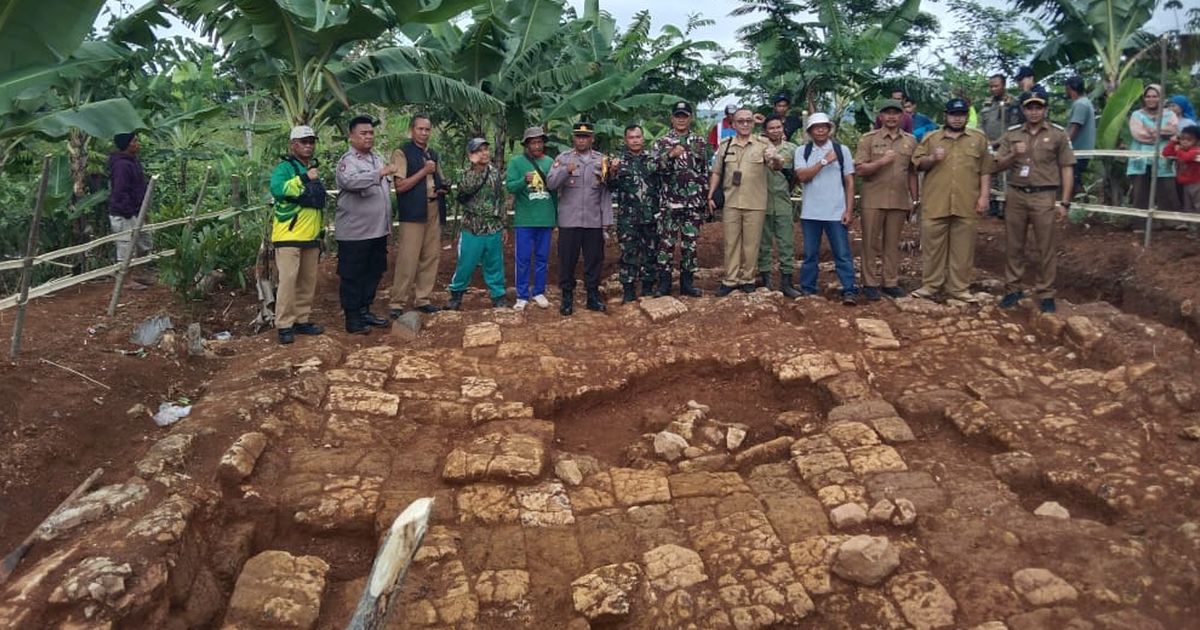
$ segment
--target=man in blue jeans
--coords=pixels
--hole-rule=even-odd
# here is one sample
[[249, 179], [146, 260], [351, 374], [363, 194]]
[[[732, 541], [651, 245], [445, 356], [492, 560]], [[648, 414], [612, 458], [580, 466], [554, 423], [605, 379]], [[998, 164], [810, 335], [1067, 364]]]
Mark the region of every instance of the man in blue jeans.
[[826, 113], [815, 113], [809, 117], [806, 130], [813, 141], [796, 149], [794, 160], [796, 178], [803, 186], [801, 221], [804, 257], [800, 272], [800, 287], [802, 292], [809, 295], [817, 294], [818, 265], [822, 233], [828, 239], [835, 263], [835, 269], [842, 286], [842, 303], [848, 306], [856, 305], [858, 292], [850, 246], [848, 229], [853, 219], [852, 213], [854, 201], [854, 163], [850, 150], [832, 140], [833, 125]]

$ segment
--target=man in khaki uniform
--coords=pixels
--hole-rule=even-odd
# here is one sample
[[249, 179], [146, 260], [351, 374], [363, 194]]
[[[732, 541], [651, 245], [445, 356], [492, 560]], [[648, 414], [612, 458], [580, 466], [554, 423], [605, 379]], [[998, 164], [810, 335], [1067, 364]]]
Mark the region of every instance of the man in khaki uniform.
[[902, 104], [893, 98], [883, 102], [880, 111], [882, 127], [861, 136], [855, 156], [856, 172], [863, 180], [861, 194], [863, 245], [862, 268], [864, 298], [873, 302], [881, 298], [880, 278], [875, 269], [875, 260], [882, 254], [882, 293], [892, 297], [902, 297], [905, 293], [898, 285], [901, 231], [906, 220], [913, 209], [913, 202], [918, 196], [918, 179], [911, 159], [917, 145], [915, 137], [901, 129]]
[[911, 294], [915, 297], [930, 299], [943, 289], [949, 297], [970, 302], [976, 301], [967, 290], [973, 272], [977, 222], [988, 206], [992, 159], [988, 151], [988, 138], [979, 130], [966, 128], [969, 106], [964, 99], [954, 98], [947, 102], [945, 109], [945, 127], [927, 135], [913, 154], [912, 161], [918, 170], [927, 172], [923, 184], [922, 211], [922, 286]]
[[1006, 193], [1006, 255], [1005, 276], [1007, 293], [999, 305], [1003, 308], [1012, 308], [1025, 296], [1020, 286], [1025, 270], [1024, 254], [1028, 227], [1033, 228], [1037, 258], [1033, 260], [1034, 274], [1032, 290], [1039, 299], [1041, 312], [1054, 312], [1056, 308], [1053, 287], [1056, 275], [1058, 223], [1065, 219], [1073, 186], [1074, 155], [1069, 137], [1063, 129], [1045, 121], [1047, 98], [1045, 92], [1033, 91], [1022, 94], [1021, 103], [1025, 123], [1005, 133], [996, 161], [997, 170], [1008, 169], [1008, 185]]
[[769, 170], [781, 168], [782, 163], [774, 147], [762, 137], [752, 135], [754, 122], [753, 111], [742, 107], [732, 114], [736, 135], [721, 142], [717, 150], [717, 162], [710, 177], [708, 197], [710, 209], [715, 209], [713, 196], [718, 186], [723, 186], [725, 197], [723, 216], [725, 276], [717, 292], [717, 296], [726, 296], [738, 288], [747, 293], [755, 290], [754, 278], [768, 200], [767, 175]]
[[431, 119], [426, 115], [418, 114], [412, 118], [410, 125], [410, 141], [392, 153], [391, 163], [395, 171], [394, 186], [396, 194], [399, 224], [395, 270], [389, 298], [392, 317], [397, 317], [409, 306], [422, 313], [433, 313], [441, 310], [429, 300], [435, 283], [440, 252], [440, 199], [448, 190], [437, 153], [429, 148], [428, 144], [432, 131]]

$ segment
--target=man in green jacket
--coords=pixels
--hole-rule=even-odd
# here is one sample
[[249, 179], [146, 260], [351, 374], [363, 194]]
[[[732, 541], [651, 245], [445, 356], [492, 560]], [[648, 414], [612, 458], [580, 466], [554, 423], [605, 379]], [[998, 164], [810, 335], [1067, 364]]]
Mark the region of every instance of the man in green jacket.
[[275, 322], [280, 344], [291, 344], [295, 334], [314, 335], [323, 333], [323, 328], [310, 320], [316, 284], [322, 216], [326, 194], [314, 157], [316, 134], [310, 126], [295, 126], [290, 133], [289, 153], [274, 170], [270, 180], [270, 189], [275, 202], [273, 215], [272, 238], [279, 281], [275, 305]]
[[[505, 188], [515, 196], [514, 210], [515, 244], [514, 279], [517, 295], [515, 310], [523, 310], [531, 300], [540, 308], [548, 308], [550, 303], [544, 294], [547, 278], [551, 236], [557, 220], [556, 196], [545, 185], [553, 160], [545, 155], [546, 134], [541, 127], [532, 127], [525, 130], [522, 141], [525, 148], [524, 153], [511, 160], [506, 169]], [[534, 259], [532, 292], [530, 282], [530, 258]]]

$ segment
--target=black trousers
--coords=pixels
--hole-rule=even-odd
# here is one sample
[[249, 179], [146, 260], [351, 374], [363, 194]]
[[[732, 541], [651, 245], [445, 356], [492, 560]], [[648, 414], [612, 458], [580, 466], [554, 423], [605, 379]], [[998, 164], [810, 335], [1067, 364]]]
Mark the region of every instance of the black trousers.
[[602, 228], [559, 228], [558, 239], [559, 269], [559, 285], [564, 293], [572, 293], [576, 284], [575, 271], [581, 250], [583, 255], [584, 283], [587, 289], [598, 289], [604, 256], [604, 241]]
[[337, 272], [340, 278], [339, 295], [342, 308], [346, 313], [357, 313], [373, 304], [378, 286], [386, 270], [387, 264], [387, 236], [364, 240], [338, 240], [338, 257]]
[[1083, 188], [1082, 177], [1089, 164], [1089, 159], [1077, 159], [1073, 171], [1073, 198], [1078, 196], [1082, 192]]

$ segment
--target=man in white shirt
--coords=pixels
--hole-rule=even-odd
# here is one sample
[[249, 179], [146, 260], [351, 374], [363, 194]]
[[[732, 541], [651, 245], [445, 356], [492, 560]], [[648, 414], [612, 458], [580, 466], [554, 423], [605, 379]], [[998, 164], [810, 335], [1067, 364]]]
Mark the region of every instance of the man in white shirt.
[[796, 178], [803, 186], [801, 219], [804, 257], [800, 272], [800, 289], [807, 295], [817, 294], [818, 263], [822, 233], [828, 239], [833, 255], [837, 275], [842, 285], [842, 303], [848, 306], [856, 305], [858, 293], [848, 231], [853, 219], [854, 191], [854, 163], [850, 150], [832, 139], [833, 125], [826, 113], [813, 113], [808, 120], [806, 130], [812, 141], [796, 149], [794, 160]]

